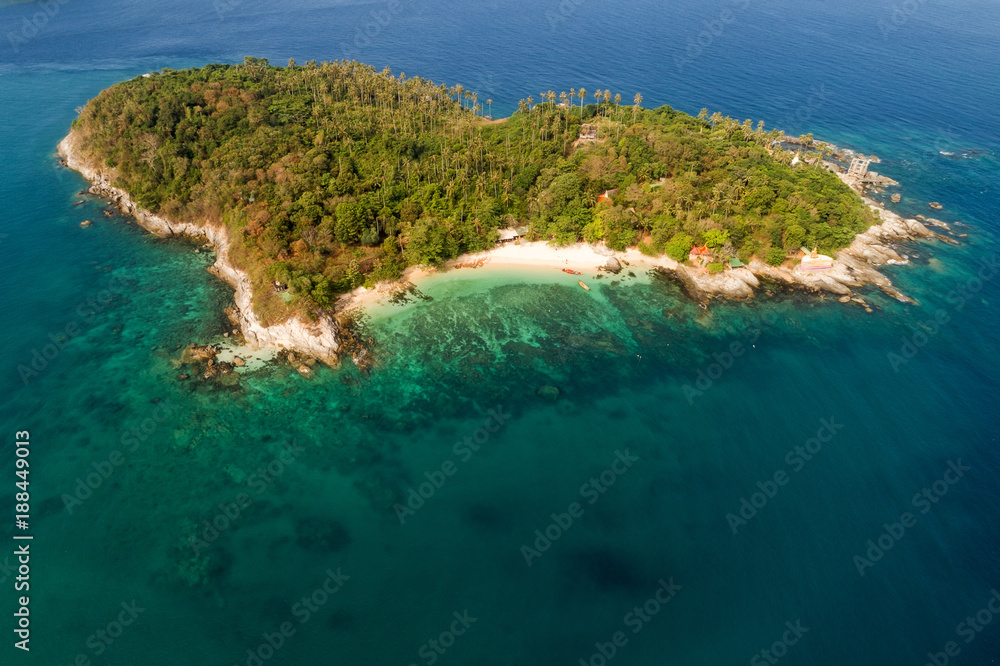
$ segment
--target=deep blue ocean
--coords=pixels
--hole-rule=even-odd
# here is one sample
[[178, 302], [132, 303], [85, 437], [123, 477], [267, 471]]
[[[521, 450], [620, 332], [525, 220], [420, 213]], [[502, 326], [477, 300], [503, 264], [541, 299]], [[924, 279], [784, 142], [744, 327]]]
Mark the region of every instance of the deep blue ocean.
[[[607, 0], [211, 1], [0, 2], [0, 434], [2, 665], [459, 665], [960, 665], [1000, 664], [1000, 349], [1000, 274], [994, 269], [1000, 248], [1000, 8], [994, 0]], [[548, 89], [599, 88], [696, 113], [704, 107], [880, 156], [879, 170], [902, 183], [901, 215], [928, 214], [931, 200], [963, 244], [924, 242], [901, 246], [912, 262], [885, 270], [916, 306], [865, 291], [876, 312], [790, 293], [698, 308], [671, 281], [642, 273], [592, 280], [592, 293], [545, 271], [475, 271], [427, 280], [424, 300], [373, 310], [365, 326], [376, 343], [379, 368], [367, 378], [350, 364], [303, 379], [288, 364], [271, 364], [226, 387], [176, 379], [180, 345], [221, 341], [233, 292], [206, 271], [212, 256], [185, 242], [158, 240], [124, 219], [104, 217], [105, 201], [77, 194], [86, 182], [58, 165], [54, 151], [81, 106], [107, 86], [152, 70], [239, 61], [247, 54], [283, 63], [349, 58], [477, 91], [499, 117]], [[30, 529], [15, 528], [17, 431], [30, 431]], [[29, 588], [19, 592], [15, 535], [31, 534]], [[16, 648], [18, 596], [30, 595], [30, 653]]]

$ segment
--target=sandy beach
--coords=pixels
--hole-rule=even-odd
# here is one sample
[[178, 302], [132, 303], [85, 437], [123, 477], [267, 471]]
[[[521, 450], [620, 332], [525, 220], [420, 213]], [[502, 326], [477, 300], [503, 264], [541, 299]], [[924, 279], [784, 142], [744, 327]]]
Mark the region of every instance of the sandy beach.
[[568, 269], [582, 271], [592, 271], [604, 268], [612, 256], [625, 266], [676, 268], [679, 264], [666, 256], [650, 257], [633, 248], [618, 253], [603, 245], [592, 245], [580, 242], [569, 246], [555, 247], [543, 241], [531, 242], [508, 243], [484, 252], [464, 254], [438, 268], [415, 266], [406, 269], [400, 281], [380, 284], [370, 290], [362, 286], [340, 297], [337, 310], [344, 312], [375, 303], [393, 294], [403, 285], [408, 283], [418, 286], [423, 278], [448, 272], [486, 267], [496, 268], [509, 267]]

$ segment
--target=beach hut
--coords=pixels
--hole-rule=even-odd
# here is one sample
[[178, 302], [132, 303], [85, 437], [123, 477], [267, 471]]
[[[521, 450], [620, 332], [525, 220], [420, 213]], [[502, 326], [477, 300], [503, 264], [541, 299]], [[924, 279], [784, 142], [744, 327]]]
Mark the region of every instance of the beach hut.
[[689, 253], [689, 260], [694, 263], [699, 263], [702, 258], [709, 259], [711, 258], [711, 252], [706, 246], [699, 247], [695, 245]]
[[738, 258], [734, 257], [730, 259], [730, 267], [734, 269], [741, 268], [745, 266]]
[[619, 190], [617, 189], [610, 189], [599, 195], [597, 199], [598, 204], [611, 199], [614, 195], [618, 194]]
[[511, 242], [517, 240], [520, 236], [516, 228], [498, 229], [500, 243], [506, 243]]
[[498, 230], [500, 243], [507, 243], [516, 241], [528, 234], [528, 227], [519, 227], [515, 228], [511, 227], [511, 228], [502, 229]]

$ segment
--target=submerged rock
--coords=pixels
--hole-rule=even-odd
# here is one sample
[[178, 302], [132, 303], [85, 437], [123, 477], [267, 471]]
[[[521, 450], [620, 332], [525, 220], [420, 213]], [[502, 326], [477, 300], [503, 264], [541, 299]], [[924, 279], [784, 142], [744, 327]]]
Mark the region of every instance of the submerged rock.
[[542, 398], [554, 402], [560, 397], [560, 391], [556, 386], [546, 385], [537, 389], [536, 395]]
[[210, 361], [214, 362], [215, 357], [222, 351], [219, 347], [212, 345], [199, 346], [193, 343], [185, 350], [183, 357], [184, 362]]

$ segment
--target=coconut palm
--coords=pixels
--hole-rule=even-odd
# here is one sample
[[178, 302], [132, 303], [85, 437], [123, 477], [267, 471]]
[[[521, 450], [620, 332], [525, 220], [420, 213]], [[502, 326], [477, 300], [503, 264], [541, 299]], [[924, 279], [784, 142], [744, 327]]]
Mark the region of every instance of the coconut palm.
[[643, 100], [642, 94], [637, 93], [634, 98], [633, 119], [633, 124], [635, 124], [636, 120], [637, 113], [640, 105]]

